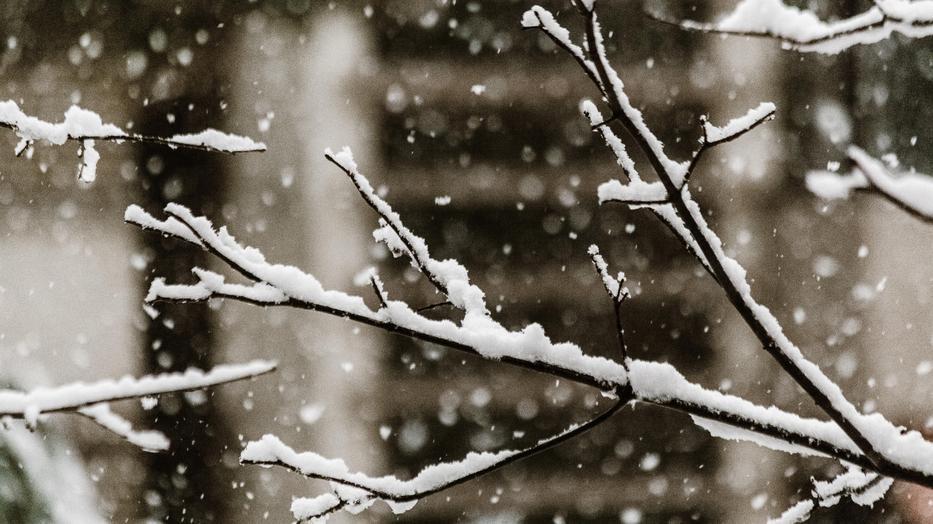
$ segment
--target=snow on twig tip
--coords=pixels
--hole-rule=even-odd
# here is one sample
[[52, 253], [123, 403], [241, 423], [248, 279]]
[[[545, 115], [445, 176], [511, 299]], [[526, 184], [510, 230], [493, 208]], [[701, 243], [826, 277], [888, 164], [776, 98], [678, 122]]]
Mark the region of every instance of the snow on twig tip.
[[748, 111], [745, 115], [731, 120], [723, 126], [719, 127], [715, 126], [704, 120], [704, 134], [708, 144], [713, 145], [732, 140], [744, 134], [763, 122], [774, 118], [776, 107], [772, 102], [763, 102], [758, 106]]

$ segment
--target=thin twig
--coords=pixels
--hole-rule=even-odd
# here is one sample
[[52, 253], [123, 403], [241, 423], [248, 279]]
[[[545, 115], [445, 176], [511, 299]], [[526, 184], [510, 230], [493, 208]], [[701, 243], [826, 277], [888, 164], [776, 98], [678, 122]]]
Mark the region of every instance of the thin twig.
[[369, 280], [372, 288], [379, 301], [382, 308], [388, 308], [387, 299], [385, 292], [381, 284], [377, 279], [377, 277], [375, 274], [371, 274]]
[[431, 304], [417, 308], [415, 311], [419, 313], [431, 310], [437, 308], [447, 306], [452, 306], [451, 302], [445, 300], [443, 301]]
[[336, 166], [348, 176], [362, 198], [381, 218], [385, 223], [398, 237], [405, 247], [410, 258], [415, 264], [419, 270], [432, 284], [439, 291], [446, 296], [448, 295], [447, 287], [440, 277], [432, 272], [428, 266], [428, 260], [423, 260], [420, 254], [416, 249], [412, 240], [397, 217], [385, 212], [369, 193], [362, 188], [356, 174], [334, 158], [330, 153], [326, 153], [325, 158]]

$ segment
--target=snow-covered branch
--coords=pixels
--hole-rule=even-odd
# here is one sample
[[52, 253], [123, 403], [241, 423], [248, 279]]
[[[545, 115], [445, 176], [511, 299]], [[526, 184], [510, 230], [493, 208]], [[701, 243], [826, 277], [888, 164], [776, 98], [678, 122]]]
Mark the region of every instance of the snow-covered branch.
[[848, 151], [848, 155], [855, 167], [849, 174], [841, 174], [830, 171], [813, 171], [806, 175], [806, 187], [816, 195], [827, 200], [848, 199], [855, 190], [878, 194], [896, 206], [924, 222], [933, 223], [933, 180], [930, 176], [913, 172], [894, 174], [879, 160], [872, 157], [858, 147], [851, 146]]
[[146, 450], [159, 451], [167, 449], [170, 441], [161, 433], [156, 431], [134, 431], [130, 423], [109, 409], [109, 403], [129, 399], [139, 399], [167, 393], [190, 391], [257, 377], [273, 371], [277, 365], [273, 362], [256, 360], [245, 364], [219, 365], [208, 371], [190, 369], [185, 372], [143, 376], [138, 378], [129, 376], [116, 380], [103, 380], [91, 383], [75, 383], [53, 387], [42, 387], [28, 391], [0, 390], [0, 419], [21, 419], [33, 429], [44, 415], [59, 413], [76, 413], [89, 418], [104, 428]]
[[[874, 477], [898, 478], [933, 488], [933, 445], [917, 432], [895, 426], [879, 414], [863, 415], [845, 397], [840, 388], [785, 336], [775, 316], [754, 298], [744, 268], [725, 254], [722, 241], [708, 225], [703, 212], [690, 193], [690, 178], [706, 150], [738, 138], [774, 116], [774, 105], [766, 102], [719, 128], [704, 121], [699, 149], [687, 162], [669, 158], [662, 142], [647, 125], [641, 111], [628, 99], [622, 79], [609, 62], [593, 0], [578, 0], [573, 3], [585, 23], [584, 43], [579, 45], [549, 11], [536, 5], [521, 18], [524, 28], [541, 30], [579, 64], [608, 104], [610, 118], [604, 119], [593, 102], [583, 102], [581, 110], [614, 153], [626, 182], [612, 180], [599, 187], [599, 202], [616, 202], [653, 212], [703, 265], [766, 350], [832, 420], [812, 420], [774, 407], [765, 407], [691, 383], [672, 366], [627, 358], [619, 306], [626, 295], [623, 276], [612, 277], [597, 249], [590, 252], [605, 289], [613, 301], [622, 361], [590, 356], [574, 343], [552, 341], [538, 323], [513, 331], [494, 319], [486, 305], [484, 292], [470, 281], [466, 268], [456, 261], [432, 259], [426, 241], [415, 235], [361, 173], [349, 149], [324, 155], [348, 177], [365, 202], [379, 215], [373, 239], [388, 246], [394, 255], [406, 257], [449, 303], [463, 312], [461, 320], [429, 318], [408, 304], [392, 299], [374, 272], [366, 275], [380, 305], [374, 309], [360, 296], [326, 288], [316, 277], [295, 267], [268, 262], [259, 250], [241, 245], [224, 227], [218, 229], [208, 220], [177, 204], [166, 205], [162, 220], [133, 205], [124, 214], [128, 222], [202, 247], [248, 281], [244, 283], [228, 281], [226, 275], [193, 267], [197, 283], [179, 285], [156, 278], [150, 286], [146, 301], [201, 302], [213, 299], [230, 299], [263, 306], [285, 306], [321, 312], [405, 336], [594, 387], [617, 399], [616, 407], [580, 428], [598, 424], [625, 403], [640, 402], [688, 413], [699, 427], [720, 438], [749, 441], [780, 451], [829, 457], [860, 467]], [[298, 519], [323, 517], [339, 509], [361, 510], [380, 499], [392, 504], [395, 511], [407, 509], [406, 504], [475, 477], [578, 434], [578, 427], [526, 450], [470, 455], [465, 461], [431, 466], [409, 481], [351, 473], [342, 461], [329, 460], [312, 453], [297, 453], [272, 435], [247, 446], [241, 458], [245, 462], [281, 466], [334, 484], [334, 492], [312, 499], [298, 499], [292, 509]], [[622, 126], [658, 176], [656, 182], [643, 179], [613, 125]]]
[[274, 435], [265, 435], [262, 439], [248, 443], [241, 454], [241, 463], [283, 467], [309, 478], [330, 481], [334, 493], [324, 494], [312, 499], [298, 499], [293, 502], [292, 511], [295, 518], [300, 521], [318, 519], [341, 509], [356, 513], [367, 508], [377, 501], [385, 501], [396, 514], [410, 509], [421, 499], [461, 484], [549, 449], [586, 432], [607, 420], [626, 404], [623, 399], [616, 399], [611, 407], [598, 416], [582, 424], [573, 426], [554, 436], [541, 440], [531, 447], [520, 450], [507, 450], [491, 453], [469, 453], [463, 460], [436, 464], [427, 467], [410, 480], [401, 480], [393, 476], [371, 477], [365, 474], [351, 472], [342, 460], [325, 458], [313, 452], [297, 453]]
[[814, 12], [787, 5], [783, 0], [742, 0], [735, 9], [714, 23], [705, 23], [689, 20], [677, 21], [666, 18], [656, 13], [648, 13], [649, 17], [657, 21], [690, 30], [710, 33], [778, 39], [786, 48], [806, 52], [835, 54], [856, 45], [871, 44], [887, 39], [895, 32], [911, 38], [920, 38], [933, 35], [933, 2], [926, 0], [874, 0], [873, 5], [865, 11], [849, 17], [828, 22], [820, 19]]
[[96, 177], [96, 169], [100, 156], [95, 148], [98, 141], [117, 142], [133, 142], [163, 145], [172, 148], [183, 148], [231, 154], [265, 151], [266, 145], [246, 137], [210, 129], [193, 134], [183, 134], [166, 137], [151, 136], [127, 132], [114, 124], [104, 123], [98, 113], [72, 105], [65, 113], [63, 121], [59, 123], [48, 122], [24, 113], [13, 100], [0, 101], [0, 126], [12, 130], [21, 139], [14, 150], [17, 157], [25, 153], [31, 157], [32, 146], [38, 141], [45, 141], [54, 145], [62, 145], [68, 141], [79, 142], [78, 155], [81, 159], [78, 176], [83, 182], [93, 182]]
[[[871, 469], [887, 474], [896, 470], [912, 469], [911, 480], [926, 485], [933, 485], [933, 455], [927, 455], [933, 446], [915, 431], [906, 432], [888, 421], [881, 414], [864, 415], [846, 399], [838, 385], [803, 355], [799, 348], [786, 337], [780, 324], [768, 308], [754, 300], [744, 268], [725, 254], [721, 240], [709, 227], [698, 204], [692, 198], [687, 182], [688, 176], [696, 166], [696, 162], [680, 163], [671, 160], [664, 152], [662, 143], [646, 125], [640, 111], [633, 106], [624, 92], [623, 84], [606, 58], [595, 10], [582, 12], [586, 20], [587, 50], [600, 75], [596, 87], [610, 86], [604, 92], [614, 121], [620, 122], [647, 157], [665, 190], [669, 204], [630, 204], [633, 209], [647, 208], [659, 215], [661, 209], [667, 215], [662, 218], [699, 259], [723, 289], [727, 297], [767, 351], [850, 439], [873, 465]], [[711, 144], [739, 136], [752, 123], [762, 121], [773, 113], [773, 106], [763, 104], [738, 121], [722, 128], [704, 127], [704, 134]], [[611, 195], [625, 189], [620, 183], [610, 183], [600, 188], [600, 201], [612, 201]], [[916, 446], [917, 453], [903, 453], [904, 449]]]

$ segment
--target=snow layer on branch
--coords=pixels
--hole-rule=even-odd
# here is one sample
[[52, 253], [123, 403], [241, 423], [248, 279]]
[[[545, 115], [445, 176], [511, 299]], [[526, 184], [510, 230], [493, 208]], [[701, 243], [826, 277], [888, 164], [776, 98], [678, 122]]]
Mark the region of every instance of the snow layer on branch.
[[97, 138], [126, 136], [126, 132], [112, 124], [104, 124], [100, 116], [96, 113], [73, 105], [65, 112], [63, 121], [57, 124], [44, 121], [38, 118], [27, 115], [21, 111], [18, 105], [13, 100], [0, 101], [0, 124], [14, 127], [18, 136], [28, 141], [44, 140], [57, 145], [65, 143], [69, 138], [78, 137]]
[[81, 153], [82, 163], [79, 173], [79, 179], [84, 182], [91, 183], [96, 179], [96, 171], [100, 156], [99, 152], [95, 148], [95, 140], [84, 140], [82, 143]]
[[920, 216], [933, 220], [933, 177], [913, 172], [892, 174], [882, 162], [872, 157], [859, 148], [853, 146], [848, 149], [848, 154], [857, 166], [852, 172], [842, 175], [827, 171], [813, 171], [807, 174], [806, 179], [807, 188], [816, 195], [826, 200], [847, 199], [855, 189], [872, 189], [884, 195], [885, 197]]
[[929, 0], [875, 0], [875, 2], [888, 16], [908, 23], [927, 22], [933, 21], [933, 1]]
[[741, 442], [750, 442], [767, 449], [804, 456], [827, 456], [809, 448], [792, 444], [780, 439], [735, 427], [730, 425], [696, 416], [691, 416], [695, 424], [708, 432], [711, 436], [725, 440]]
[[312, 523], [322, 522], [326, 521], [326, 518], [312, 519], [312, 517], [323, 514], [336, 507], [340, 504], [340, 500], [334, 493], [327, 493], [311, 498], [296, 498], [291, 505], [291, 510], [295, 519], [301, 521], [311, 519]]
[[[689, 381], [670, 364], [634, 360], [629, 363], [631, 386], [637, 397], [648, 401], [657, 400], [677, 400], [708, 407], [715, 412], [731, 413], [765, 425], [780, 427], [798, 434], [814, 437], [829, 443], [839, 449], [859, 453], [858, 449], [848, 436], [834, 423], [801, 417], [781, 410], [773, 406], [767, 407], [760, 406], [741, 398], [706, 389]], [[747, 440], [769, 448], [805, 455], [818, 455], [815, 451], [784, 443], [784, 447], [779, 447], [773, 440], [766, 437], [752, 437], [742, 430], [734, 429], [728, 430], [709, 421], [694, 417], [695, 422], [715, 436], [733, 440]]]
[[877, 413], [865, 415], [846, 399], [840, 387], [834, 382], [814, 363], [808, 360], [796, 345], [786, 337], [780, 324], [768, 308], [754, 300], [746, 276], [746, 271], [738, 262], [725, 254], [721, 240], [708, 226], [699, 207], [690, 195], [689, 189], [685, 187], [682, 192], [687, 209], [724, 269], [725, 275], [741, 297], [744, 304], [753, 314], [775, 344], [775, 348], [799, 370], [827, 399], [833, 408], [853, 426], [870, 444], [873, 449], [890, 461], [905, 467], [933, 476], [933, 443], [927, 441], [918, 431], [905, 431]]
[[167, 139], [172, 142], [196, 146], [202, 146], [222, 152], [231, 153], [250, 152], [265, 151], [267, 146], [263, 143], [257, 142], [248, 137], [223, 132], [210, 128], [198, 133], [192, 134], [182, 134], [173, 136]]
[[729, 140], [747, 131], [758, 123], [774, 114], [776, 108], [774, 104], [770, 102], [763, 102], [758, 106], [748, 111], [745, 115], [731, 120], [725, 125], [721, 127], [714, 126], [708, 122], [704, 122], [704, 132], [709, 143], [715, 143]]
[[157, 278], [153, 279], [145, 299], [148, 303], [163, 299], [182, 301], [201, 301], [216, 296], [222, 297], [227, 296], [241, 297], [253, 302], [268, 303], [283, 303], [288, 300], [288, 296], [278, 289], [266, 283], [258, 283], [250, 285], [227, 283], [223, 275], [199, 268], [194, 268], [192, 270], [199, 279], [198, 284], [186, 285], [177, 285], [167, 284], [163, 278]]
[[813, 12], [786, 5], [782, 0], [742, 0], [733, 11], [715, 24], [704, 24], [693, 22], [683, 23], [686, 27], [703, 30], [769, 35], [781, 38], [801, 51], [834, 54], [856, 45], [876, 43], [887, 38], [896, 31], [913, 38], [919, 38], [933, 34], [933, 29], [927, 24], [933, 20], [933, 1], [879, 0], [869, 9], [852, 17], [830, 22], [822, 21]]
[[171, 216], [164, 220], [157, 220], [137, 205], [131, 204], [127, 208], [124, 214], [124, 219], [126, 222], [136, 224], [144, 229], [158, 231], [170, 236], [175, 236], [194, 244], [201, 246], [201, 242], [193, 232], [181, 222], [175, 218]]
[[[160, 298], [190, 300], [204, 300], [216, 293], [249, 298], [260, 303], [281, 304], [290, 298], [370, 321], [379, 325], [389, 324], [473, 348], [482, 356], [493, 359], [509, 357], [530, 362], [540, 362], [567, 368], [596, 378], [607, 385], [626, 384], [627, 378], [624, 366], [607, 358], [585, 355], [579, 346], [567, 342], [553, 343], [539, 324], [530, 324], [520, 331], [511, 331], [486, 314], [473, 310], [468, 311], [459, 325], [449, 320], [430, 319], [413, 310], [404, 302], [388, 300], [387, 307], [374, 311], [367, 307], [362, 297], [324, 288], [315, 277], [293, 266], [268, 263], [257, 249], [240, 246], [224, 227], [215, 232], [210, 221], [203, 217], [196, 217], [184, 206], [169, 203], [165, 210], [179, 222], [159, 221], [138, 208], [134, 208], [131, 221], [168, 234], [179, 231], [179, 223], [189, 232], [194, 231], [198, 241], [262, 283], [238, 288], [224, 282], [221, 276], [198, 269], [201, 283], [183, 286], [169, 285], [158, 279], [152, 283], [147, 300], [154, 301]], [[445, 261], [432, 266], [448, 276], [459, 273], [458, 265], [443, 266]], [[448, 279], [452, 294], [459, 292], [467, 298], [466, 289], [459, 291], [454, 286], [456, 280]], [[458, 285], [469, 286], [468, 281], [460, 280]], [[281, 293], [276, 293], [264, 285], [270, 286]]]
[[[866, 20], [852, 18], [833, 23], [826, 23], [819, 19], [813, 12], [786, 5], [782, 0], [742, 0], [731, 13], [716, 24], [717, 29], [728, 31], [762, 33], [769, 33], [782, 37], [804, 42], [824, 37], [859, 26]], [[867, 19], [872, 22], [881, 20], [881, 12], [873, 9]]]
[[597, 126], [606, 143], [616, 156], [617, 162], [631, 181], [635, 181], [640, 180], [634, 162], [628, 153], [624, 144], [606, 123], [601, 113], [596, 106], [591, 100], [585, 99], [580, 103], [580, 109], [583, 115], [587, 117], [591, 126]]
[[588, 248], [588, 253], [591, 257], [602, 280], [605, 288], [607, 292], [613, 300], [620, 302], [630, 295], [628, 289], [624, 287], [625, 275], [623, 272], [619, 272], [617, 277], [612, 277], [609, 273], [607, 263], [600, 253], [598, 246], [594, 244]]
[[0, 390], [0, 416], [16, 416], [31, 418], [42, 413], [73, 409], [111, 401], [155, 395], [162, 393], [197, 389], [259, 375], [269, 372], [275, 368], [275, 362], [257, 360], [244, 364], [219, 365], [207, 372], [196, 369], [190, 369], [185, 372], [145, 376], [138, 378], [128, 376], [117, 380], [106, 380], [90, 383], [75, 383], [54, 387], [44, 387], [25, 392], [10, 390]]
[[893, 484], [894, 480], [893, 478], [883, 478], [874, 485], [868, 488], [851, 495], [850, 499], [857, 504], [863, 506], [873, 506], [874, 503], [881, 500], [887, 493], [890, 488]]
[[97, 113], [73, 105], [65, 112], [63, 121], [59, 123], [52, 123], [25, 114], [14, 101], [0, 101], [0, 126], [12, 129], [20, 139], [14, 151], [17, 156], [27, 150], [34, 141], [46, 141], [55, 145], [61, 145], [70, 140], [81, 140], [79, 154], [81, 161], [77, 177], [83, 182], [90, 183], [94, 181], [100, 156], [95, 147], [95, 140], [105, 140], [117, 142], [128, 140], [161, 144], [171, 147], [195, 147], [219, 152], [232, 153], [265, 151], [265, 145], [246, 137], [221, 132], [214, 129], [208, 129], [196, 134], [177, 135], [170, 138], [151, 137], [128, 133], [113, 124], [105, 124]]
[[879, 478], [879, 474], [866, 472], [856, 467], [849, 466], [845, 472], [828, 481], [815, 481], [813, 491], [814, 495], [819, 498], [819, 505], [823, 507], [830, 507], [835, 505], [844, 497], [848, 497], [858, 505], [869, 506], [882, 499], [893, 483], [893, 478]]

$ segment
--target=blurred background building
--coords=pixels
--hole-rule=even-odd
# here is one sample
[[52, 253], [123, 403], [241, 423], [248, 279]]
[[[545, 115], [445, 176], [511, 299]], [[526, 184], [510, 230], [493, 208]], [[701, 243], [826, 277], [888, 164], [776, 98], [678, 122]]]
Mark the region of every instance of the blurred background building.
[[[153, 274], [187, 282], [191, 265], [215, 264], [198, 253], [121, 224], [125, 205], [138, 202], [154, 213], [167, 201], [182, 201], [278, 262], [304, 267], [333, 288], [353, 290], [353, 275], [375, 263], [391, 295], [421, 306], [438, 302], [429, 284], [370, 240], [375, 218], [321, 151], [351, 145], [364, 172], [440, 258], [460, 258], [508, 327], [541, 322], [553, 340], [572, 340], [593, 354], [617, 356], [611, 306], [591, 268], [585, 248], [598, 242], [613, 268], [627, 272], [635, 298], [624, 305], [626, 331], [633, 357], [670, 362], [698, 383], [806, 414], [820, 414], [759, 347], [717, 288], [663, 226], [645, 214], [596, 204], [595, 187], [618, 174], [614, 160], [577, 112], [580, 98], [597, 96], [577, 66], [536, 31], [520, 31], [518, 20], [530, 3], [516, 0], [196, 1], [6, 1], [1, 8], [0, 99], [14, 99], [29, 113], [54, 121], [74, 102], [127, 129], [161, 135], [214, 127], [264, 140], [267, 154], [228, 157], [125, 145], [103, 145], [98, 182], [84, 187], [75, 181], [77, 160], [71, 147], [37, 146], [34, 159], [14, 159], [12, 133], [4, 134], [0, 178], [0, 376], [19, 388], [267, 357], [282, 362], [276, 376], [163, 400], [150, 412], [128, 404], [127, 415], [174, 436], [171, 454], [147, 455], [80, 421], [46, 424], [50, 451], [82, 463], [97, 493], [82, 496], [104, 521], [286, 522], [289, 501], [327, 488], [284, 471], [240, 467], [236, 461], [243, 442], [273, 431], [294, 447], [346, 458], [354, 469], [407, 477], [434, 461], [457, 459], [469, 451], [524, 446], [591, 416], [603, 406], [598, 392], [309, 313], [229, 304], [162, 306], [156, 320], [144, 315], [140, 301]], [[804, 172], [841, 159], [847, 143], [858, 143], [878, 154], [893, 152], [923, 172], [933, 136], [923, 90], [933, 78], [929, 42], [892, 40], [832, 57], [800, 56], [771, 42], [690, 34], [645, 20], [637, 1], [617, 0], [602, 8], [612, 55], [634, 100], [675, 158], [686, 158], [697, 143], [700, 114], [722, 123], [769, 99], [779, 105], [778, 119], [704, 160], [694, 190], [731, 253], [749, 268], [756, 294], [783, 320], [787, 333], [867, 411], [880, 409], [899, 423], [921, 430], [930, 425], [931, 278], [926, 227], [880, 201], [863, 200], [828, 206], [803, 190]], [[423, 502], [400, 519], [407, 522], [755, 522], [779, 514], [810, 480], [836, 472], [839, 466], [713, 439], [678, 413], [637, 406], [578, 440]], [[23, 505], [30, 481], [40, 494], [43, 476], [24, 476], [11, 439], [11, 458], [0, 460], [0, 513], [11, 522], [58, 520], [49, 496]], [[893, 495], [870, 511], [842, 505], [815, 517], [828, 523], [853, 515], [870, 522], [925, 522], [931, 517], [926, 492], [896, 483]], [[734, 1], [652, 3], [676, 16], [710, 18]], [[548, 1], [572, 29], [581, 27], [566, 2]], [[342, 521], [393, 521], [384, 509]], [[867, 2], [844, 2], [834, 16]]]

